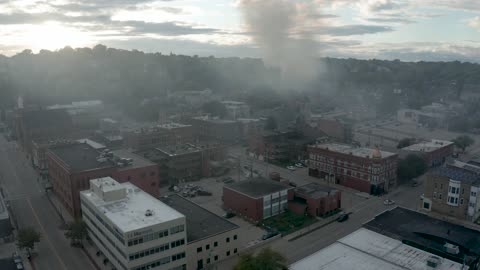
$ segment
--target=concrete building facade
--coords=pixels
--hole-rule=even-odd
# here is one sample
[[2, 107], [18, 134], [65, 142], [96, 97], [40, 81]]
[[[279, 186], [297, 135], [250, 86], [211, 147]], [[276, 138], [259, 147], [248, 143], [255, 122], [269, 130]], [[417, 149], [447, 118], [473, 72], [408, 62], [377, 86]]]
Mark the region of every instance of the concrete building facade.
[[327, 182], [346, 186], [369, 194], [378, 195], [391, 190], [395, 187], [397, 176], [397, 164], [398, 158], [397, 154], [392, 153], [375, 149], [362, 148], [346, 145], [331, 143], [326, 144], [317, 144], [308, 146], [309, 165], [309, 175], [322, 178]]
[[253, 222], [258, 222], [264, 219], [283, 213], [288, 207], [288, 201], [293, 199], [293, 187], [271, 180], [260, 178], [255, 178], [223, 186], [223, 206], [226, 210], [231, 211]]
[[188, 120], [188, 123], [192, 125], [194, 129], [194, 134], [195, 138], [201, 141], [215, 141], [223, 143], [234, 143], [239, 141], [241, 137], [239, 126], [237, 122], [232, 120], [227, 120], [206, 116], [197, 116], [199, 117], [194, 117]]
[[145, 270], [149, 269], [182, 270], [187, 270], [186, 249], [187, 228], [185, 216], [128, 182], [121, 184], [111, 178], [103, 178], [90, 180], [90, 188], [80, 193], [83, 220], [86, 224], [89, 236], [98, 248], [108, 259], [113, 268], [120, 270]]

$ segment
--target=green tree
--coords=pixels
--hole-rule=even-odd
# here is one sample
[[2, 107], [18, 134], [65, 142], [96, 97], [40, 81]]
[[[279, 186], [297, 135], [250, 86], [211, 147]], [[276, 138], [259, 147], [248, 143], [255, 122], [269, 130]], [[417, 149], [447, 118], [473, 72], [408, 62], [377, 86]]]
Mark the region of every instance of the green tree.
[[288, 268], [287, 259], [281, 254], [269, 248], [266, 248], [261, 251], [256, 256], [252, 254], [246, 254], [242, 255], [237, 263], [234, 268], [234, 270], [287, 270]]
[[226, 109], [225, 105], [218, 101], [213, 101], [203, 104], [202, 109], [203, 113], [207, 113], [213, 116], [217, 116], [221, 118], [225, 117], [227, 113], [227, 109]]
[[277, 129], [277, 123], [275, 118], [271, 116], [270, 115], [267, 119], [267, 120], [265, 124], [265, 129], [269, 130], [273, 130]]
[[417, 177], [423, 174], [427, 170], [427, 166], [428, 166], [426, 162], [423, 158], [418, 155], [414, 154], [409, 154], [406, 158], [399, 161], [397, 170], [397, 174], [400, 179], [407, 180]]
[[65, 236], [71, 240], [71, 245], [79, 244], [82, 245], [83, 241], [86, 237], [88, 233], [87, 231], [87, 227], [84, 221], [78, 219], [74, 221], [67, 224], [67, 231], [65, 232]]
[[402, 148], [407, 147], [415, 143], [415, 139], [413, 138], [405, 138], [400, 140], [397, 146], [397, 149], [401, 149]]
[[30, 251], [34, 249], [35, 243], [36, 243], [40, 242], [41, 234], [31, 227], [19, 230], [17, 238], [17, 247], [20, 249], [26, 249], [30, 255]]
[[470, 137], [467, 135], [461, 135], [459, 136], [453, 140], [455, 146], [462, 150], [464, 152], [466, 149], [468, 147], [475, 143], [474, 139]]

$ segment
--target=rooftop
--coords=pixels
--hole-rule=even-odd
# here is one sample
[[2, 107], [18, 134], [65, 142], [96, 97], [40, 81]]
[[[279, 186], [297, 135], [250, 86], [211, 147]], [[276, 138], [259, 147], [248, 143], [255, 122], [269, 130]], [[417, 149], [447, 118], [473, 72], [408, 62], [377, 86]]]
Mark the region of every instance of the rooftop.
[[363, 226], [368, 229], [401, 241], [407, 240], [415, 243], [419, 245], [439, 250], [444, 250], [443, 245], [447, 242], [452, 243], [459, 246], [461, 250], [469, 250], [467, 255], [480, 256], [480, 231], [471, 229], [445, 221], [434, 218], [424, 214], [400, 207], [396, 207], [377, 216], [372, 220]]
[[448, 165], [446, 166], [436, 167], [429, 172], [430, 175], [444, 176], [454, 180], [463, 182], [472, 183], [476, 183], [480, 182], [480, 176], [476, 173], [468, 168], [462, 168], [454, 166]]
[[177, 211], [185, 215], [187, 224], [187, 239], [188, 243], [203, 239], [222, 233], [238, 228], [238, 226], [223, 218], [184, 198], [178, 195], [174, 195], [167, 197], [163, 197], [161, 200], [168, 205]]
[[[87, 200], [103, 213], [105, 217], [119, 228], [124, 233], [134, 231], [143, 228], [185, 217], [183, 215], [147, 193], [130, 183], [117, 183], [114, 187], [115, 189], [124, 188], [127, 196], [119, 200], [109, 201], [105, 201], [94, 192], [92, 188], [88, 190], [81, 191], [81, 195], [83, 199]], [[112, 187], [112, 185], [100, 185], [103, 191], [108, 192]], [[151, 210], [152, 216], [146, 216], [146, 210]], [[107, 180], [96, 180], [99, 181], [111, 181], [106, 178], [101, 178]]]
[[333, 193], [334, 194], [339, 191], [338, 190], [328, 187], [323, 186], [317, 183], [311, 183], [296, 188], [294, 193], [298, 193], [316, 199], [328, 196]]
[[[353, 269], [360, 270], [420, 270], [429, 269], [426, 262], [434, 255], [427, 252], [404, 244], [400, 241], [363, 228], [360, 229], [350, 234], [331, 245], [291, 265], [289, 269], [294, 270], [349, 270]], [[445, 259], [437, 257], [441, 263], [434, 269], [443, 270], [462, 270], [462, 264]]]
[[107, 161], [101, 162], [96, 159], [99, 157], [99, 152], [92, 147], [85, 143], [79, 143], [75, 144], [72, 144], [56, 146], [49, 149], [54, 154], [60, 159], [68, 166], [71, 171], [82, 171], [95, 169], [102, 168], [112, 167], [114, 166], [113, 162]]
[[131, 169], [139, 168], [156, 165], [157, 164], [149, 160], [128, 150], [122, 149], [118, 149], [120, 150], [112, 150], [113, 155], [117, 158], [124, 158], [131, 159], [132, 162], [127, 165], [124, 167], [119, 167], [120, 170]]
[[283, 190], [292, 189], [292, 187], [284, 185], [279, 182], [259, 177], [255, 178], [249, 178], [245, 180], [227, 185], [223, 186], [236, 191], [244, 194], [250, 197], [259, 198], [272, 193], [278, 192]]
[[382, 151], [378, 149], [374, 149], [358, 147], [350, 145], [339, 144], [333, 143], [327, 143], [325, 144], [317, 144], [309, 146], [311, 147], [324, 149], [335, 152], [352, 155], [357, 157], [366, 158], [386, 158], [397, 154], [385, 151]]
[[453, 144], [453, 142], [433, 139], [433, 140], [426, 142], [415, 144], [402, 148], [402, 150], [410, 151], [423, 152], [431, 152], [439, 149]]
[[178, 123], [170, 122], [172, 123], [167, 123], [158, 125], [159, 128], [168, 129], [182, 128], [186, 127], [190, 127], [191, 125], [182, 124]]
[[235, 121], [231, 120], [219, 119], [221, 118], [215, 117], [209, 117], [208, 115], [206, 116], [201, 116], [193, 117], [193, 119], [198, 120], [214, 123], [219, 124], [227, 124], [236, 123]]
[[171, 145], [155, 148], [159, 151], [169, 156], [174, 156], [186, 154], [195, 152], [199, 152], [201, 149], [198, 147], [192, 144], [179, 144], [175, 145]]
[[78, 142], [88, 144], [88, 145], [97, 150], [106, 148], [106, 146], [102, 144], [87, 138], [83, 138], [85, 139], [80, 139], [76, 141]]

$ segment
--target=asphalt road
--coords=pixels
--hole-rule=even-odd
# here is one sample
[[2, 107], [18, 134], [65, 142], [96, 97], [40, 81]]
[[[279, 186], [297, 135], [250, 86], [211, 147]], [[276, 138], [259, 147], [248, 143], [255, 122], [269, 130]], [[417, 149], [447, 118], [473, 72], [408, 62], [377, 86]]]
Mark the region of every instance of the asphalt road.
[[26, 159], [24, 154], [18, 149], [15, 143], [6, 141], [4, 137], [0, 135], [0, 183], [14, 216], [19, 228], [32, 227], [41, 232], [42, 236], [40, 243], [37, 244], [35, 249], [36, 253], [31, 260], [36, 270], [84, 270], [95, 269], [85, 254], [79, 249], [71, 247], [69, 240], [64, 237], [64, 232], [60, 228], [62, 222], [51, 205], [44, 190], [42, 183], [37, 182], [37, 174]]

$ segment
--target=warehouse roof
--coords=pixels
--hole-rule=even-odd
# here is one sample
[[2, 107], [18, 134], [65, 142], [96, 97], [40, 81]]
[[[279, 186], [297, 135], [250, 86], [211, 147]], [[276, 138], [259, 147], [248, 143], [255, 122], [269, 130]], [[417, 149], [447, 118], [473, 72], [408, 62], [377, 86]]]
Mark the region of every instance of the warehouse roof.
[[246, 180], [227, 185], [224, 187], [233, 190], [253, 198], [257, 198], [262, 197], [266, 195], [284, 190], [292, 189], [292, 187], [284, 185], [279, 182], [259, 177], [255, 178], [250, 178]]

